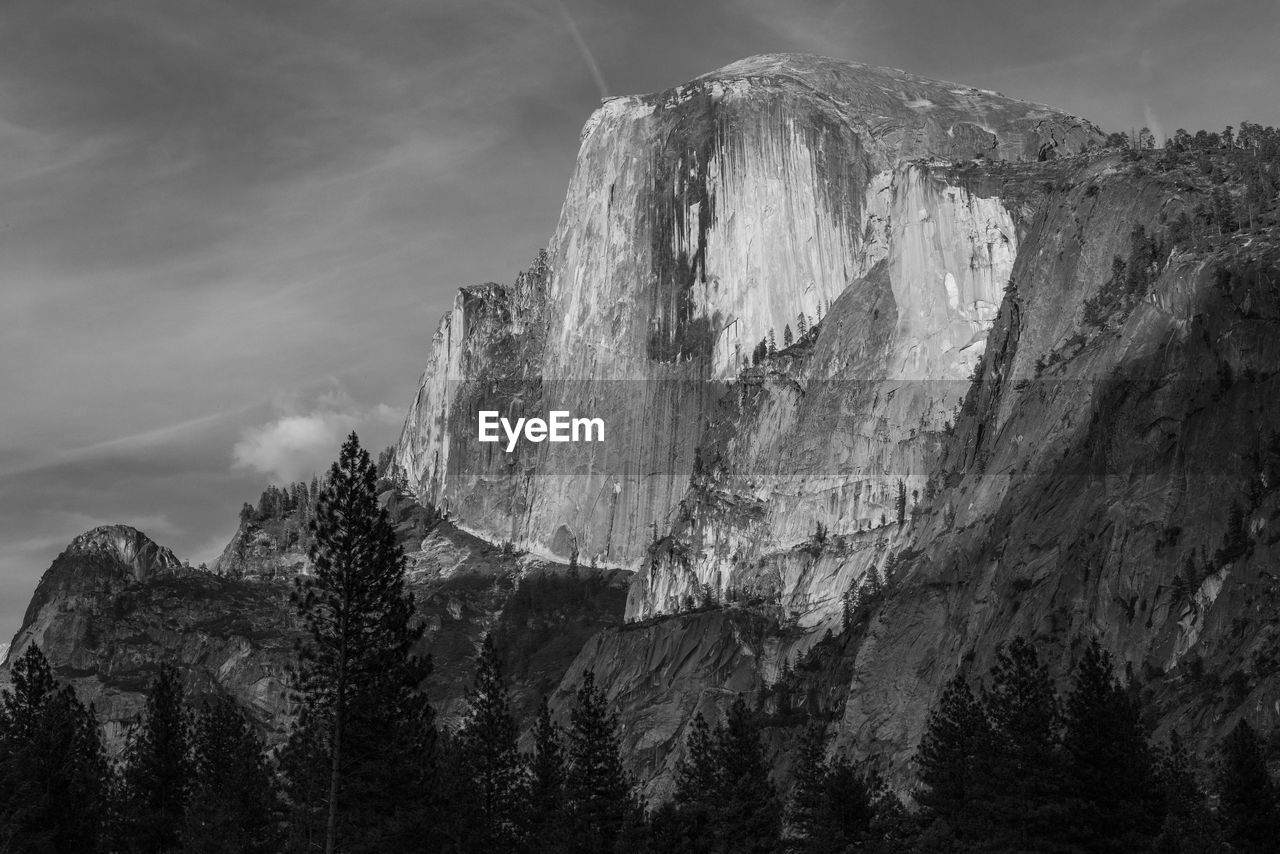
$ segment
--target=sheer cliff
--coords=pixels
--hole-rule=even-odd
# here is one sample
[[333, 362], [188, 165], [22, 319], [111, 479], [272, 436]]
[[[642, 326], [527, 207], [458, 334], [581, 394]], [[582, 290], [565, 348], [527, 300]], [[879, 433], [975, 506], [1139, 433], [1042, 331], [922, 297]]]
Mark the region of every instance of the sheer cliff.
[[[422, 499], [446, 508], [469, 531], [564, 557], [576, 552], [607, 564], [638, 568], [678, 525], [695, 469], [708, 462], [735, 492], [756, 497], [759, 511], [730, 522], [710, 519], [681, 553], [680, 566], [645, 574], [633, 589], [630, 617], [669, 612], [708, 584], [723, 594], [738, 583], [734, 568], [804, 538], [819, 520], [838, 534], [876, 523], [894, 502], [903, 471], [921, 483], [926, 434], [949, 418], [979, 355], [1017, 251], [1022, 210], [996, 192], [974, 193], [927, 166], [928, 161], [1040, 161], [1073, 154], [1101, 138], [1089, 123], [1048, 108], [896, 71], [811, 57], [779, 55], [753, 58], [656, 95], [610, 99], [588, 119], [558, 228], [544, 256], [512, 286], [465, 288], [435, 334], [432, 354], [404, 428], [397, 455]], [[801, 332], [813, 338], [818, 356], [795, 377], [796, 397], [740, 423], [735, 445], [710, 454], [709, 419], [751, 379], [742, 375], [760, 341], [784, 347]], [[477, 413], [484, 408], [526, 417], [557, 409], [606, 419], [603, 444], [524, 445], [510, 453], [477, 441]], [[838, 442], [812, 410], [840, 416]], [[820, 591], [793, 590], [789, 599], [824, 598]]]

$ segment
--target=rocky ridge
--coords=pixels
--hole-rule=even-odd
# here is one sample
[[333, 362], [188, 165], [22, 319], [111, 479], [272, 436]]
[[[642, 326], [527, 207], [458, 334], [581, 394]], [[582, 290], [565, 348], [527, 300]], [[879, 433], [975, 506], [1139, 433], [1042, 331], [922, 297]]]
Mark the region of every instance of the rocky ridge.
[[[291, 724], [288, 673], [303, 631], [290, 598], [294, 573], [307, 571], [305, 555], [290, 575], [280, 572], [279, 556], [293, 553], [289, 539], [273, 542], [262, 533], [272, 520], [245, 518], [226, 552], [236, 555], [238, 542], [257, 544], [223, 572], [190, 568], [140, 532], [126, 526], [99, 528], [77, 538], [42, 577], [22, 625], [0, 670], [0, 685], [7, 681], [7, 666], [33, 642], [40, 645], [60, 678], [96, 707], [110, 751], [119, 751], [161, 662], [180, 667], [189, 698], [197, 704], [206, 696], [229, 694], [244, 704], [271, 744], [279, 743]], [[484, 634], [492, 632], [509, 660], [513, 708], [531, 717], [542, 697], [554, 691], [586, 638], [622, 619], [627, 573], [586, 569], [570, 575], [566, 568], [513, 554], [461, 532], [447, 522], [434, 522], [423, 532], [424, 510], [409, 498], [390, 491], [382, 494], [409, 556], [409, 586], [427, 630], [419, 652], [433, 656], [434, 670], [426, 688], [445, 726], [457, 719], [472, 671], [472, 658]]]

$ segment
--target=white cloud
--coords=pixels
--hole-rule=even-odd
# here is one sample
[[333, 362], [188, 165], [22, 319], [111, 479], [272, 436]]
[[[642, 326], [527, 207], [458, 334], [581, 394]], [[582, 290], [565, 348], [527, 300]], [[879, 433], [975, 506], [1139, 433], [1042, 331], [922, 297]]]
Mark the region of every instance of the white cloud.
[[336, 385], [320, 395], [308, 412], [297, 412], [295, 406], [285, 402], [277, 402], [277, 408], [293, 410], [284, 412], [277, 418], [263, 425], [245, 429], [232, 449], [234, 467], [271, 475], [277, 482], [286, 483], [309, 478], [312, 474], [324, 471], [335, 458], [345, 436], [363, 424], [394, 424], [400, 416], [392, 407], [382, 404], [367, 408], [356, 406], [343, 390]]

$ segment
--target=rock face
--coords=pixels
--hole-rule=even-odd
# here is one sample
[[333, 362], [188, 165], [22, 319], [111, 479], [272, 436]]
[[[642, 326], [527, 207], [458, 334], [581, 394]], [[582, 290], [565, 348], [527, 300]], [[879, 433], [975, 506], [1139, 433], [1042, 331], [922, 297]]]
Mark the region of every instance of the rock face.
[[[1100, 138], [1089, 123], [1048, 108], [890, 70], [811, 57], [780, 55], [752, 58], [657, 95], [609, 99], [588, 121], [558, 228], [544, 257], [511, 287], [464, 288], [436, 333], [432, 355], [403, 431], [397, 457], [423, 499], [448, 508], [461, 525], [489, 538], [566, 556], [574, 551], [629, 568], [649, 565], [654, 542], [684, 528], [679, 564], [644, 573], [631, 592], [630, 618], [674, 611], [706, 585], [723, 594], [740, 584], [734, 570], [805, 538], [819, 520], [837, 533], [857, 531], [892, 513], [899, 478], [922, 485], [923, 434], [941, 427], [957, 405], [982, 349], [1018, 249], [1020, 214], [999, 192], [976, 193], [926, 165], [931, 160], [1040, 160], [1073, 154]], [[604, 444], [526, 445], [509, 454], [475, 439], [478, 409], [534, 416], [555, 408], [606, 419]], [[753, 380], [742, 368], [759, 342], [773, 338], [781, 349], [795, 335], [815, 352], [785, 378], [795, 393], [737, 419], [733, 441], [724, 441], [710, 421]], [[696, 468], [710, 464], [726, 490], [756, 498], [761, 510], [747, 519], [690, 520], [680, 512]], [[826, 602], [821, 590], [784, 588], [782, 597], [807, 613]]]
[[255, 586], [185, 566], [170, 552], [130, 526], [99, 527], [76, 538], [43, 575], [11, 647], [6, 667], [33, 642], [40, 645], [61, 679], [73, 685], [83, 701], [92, 702], [104, 726], [106, 742], [114, 749], [119, 747], [130, 724], [143, 707], [144, 692], [163, 661], [183, 667], [193, 697], [224, 690], [237, 696], [265, 728], [277, 729], [285, 717], [284, 677], [297, 632], [287, 601], [289, 587], [282, 584]]

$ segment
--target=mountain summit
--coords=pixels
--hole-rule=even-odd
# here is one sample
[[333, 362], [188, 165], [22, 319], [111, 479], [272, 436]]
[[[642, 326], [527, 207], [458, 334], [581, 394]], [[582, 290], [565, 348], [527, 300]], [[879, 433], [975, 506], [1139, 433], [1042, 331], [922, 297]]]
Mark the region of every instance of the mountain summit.
[[180, 567], [181, 563], [169, 549], [158, 545], [142, 532], [130, 526], [122, 524], [111, 524], [97, 527], [74, 538], [59, 560], [73, 558], [104, 559], [126, 567], [136, 580], [146, 580], [159, 572]]
[[[1093, 124], [1050, 108], [892, 70], [809, 56], [782, 54], [747, 59], [659, 94], [609, 99], [589, 118], [559, 223], [543, 257], [511, 287], [464, 288], [435, 332], [433, 349], [396, 455], [423, 500], [445, 507], [470, 530], [531, 549], [639, 570], [650, 559], [653, 545], [681, 525], [698, 465], [709, 464], [744, 501], [679, 544], [683, 566], [633, 590], [632, 617], [672, 611], [708, 585], [721, 595], [740, 585], [737, 569], [806, 538], [820, 521], [836, 534], [853, 533], [896, 513], [899, 480], [921, 492], [928, 437], [952, 417], [983, 350], [1043, 178], [1027, 166], [1080, 153], [1103, 139]], [[553, 408], [606, 417], [609, 435], [602, 447], [543, 443], [502, 455], [475, 440], [478, 411], [535, 416]], [[730, 387], [758, 386], [750, 355], [759, 348], [785, 350], [798, 341], [806, 358], [785, 360], [798, 399], [777, 402], [785, 416], [726, 410]], [[777, 593], [788, 599], [805, 596], [832, 615], [848, 577], [817, 590], [789, 579]], [[998, 181], [973, 182], [955, 171], [976, 162], [1009, 172]], [[829, 416], [840, 412], [847, 424], [833, 435]], [[721, 441], [730, 421], [735, 437]]]

